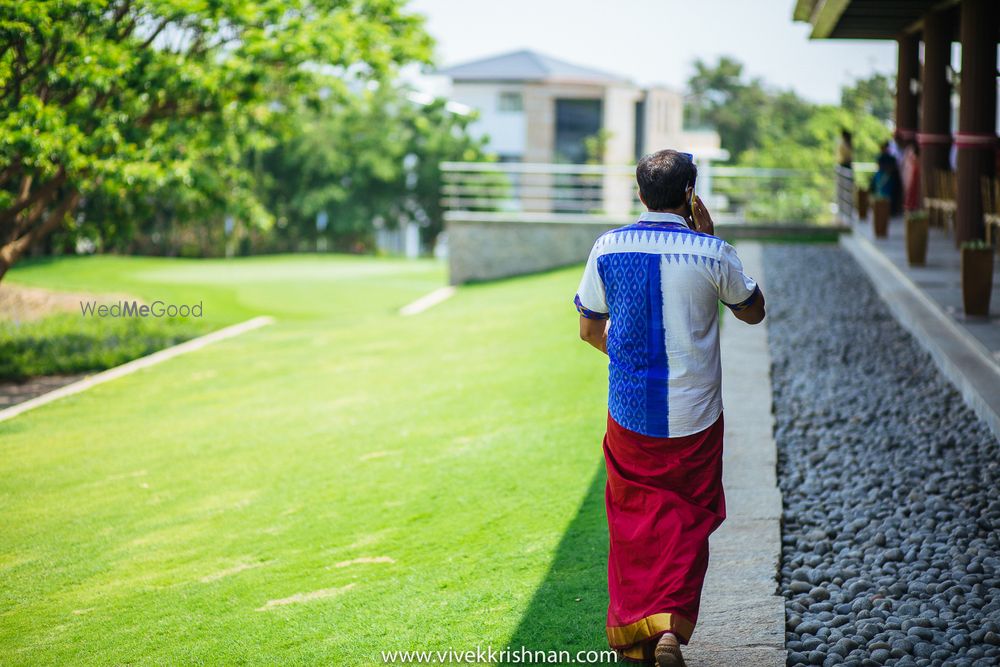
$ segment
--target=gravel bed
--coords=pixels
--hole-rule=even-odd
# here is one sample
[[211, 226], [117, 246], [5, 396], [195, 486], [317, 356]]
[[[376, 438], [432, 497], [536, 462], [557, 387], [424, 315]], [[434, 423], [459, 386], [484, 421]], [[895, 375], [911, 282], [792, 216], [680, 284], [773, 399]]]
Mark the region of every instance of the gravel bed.
[[915, 340], [895, 321], [852, 258], [835, 245], [766, 245], [767, 294], [780, 484], [784, 500], [780, 588], [786, 599], [787, 665], [946, 665], [984, 667], [1000, 664], [1000, 443], [966, 405]]

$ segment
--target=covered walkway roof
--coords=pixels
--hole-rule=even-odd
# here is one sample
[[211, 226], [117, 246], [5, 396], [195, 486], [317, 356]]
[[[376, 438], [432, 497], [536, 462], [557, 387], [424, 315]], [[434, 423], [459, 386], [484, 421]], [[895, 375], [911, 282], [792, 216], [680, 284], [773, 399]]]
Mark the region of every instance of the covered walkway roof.
[[846, 0], [797, 0], [794, 11], [794, 20], [811, 23], [813, 27], [812, 39], [896, 39], [898, 35], [919, 30], [925, 15], [929, 12], [951, 6], [957, 7], [959, 0]]
[[[984, 181], [996, 175], [998, 154], [997, 121], [997, 44], [1000, 37], [1000, 0], [797, 0], [792, 18], [812, 24], [813, 39], [891, 39], [898, 43], [897, 81], [895, 119], [897, 141], [918, 145], [924, 197], [929, 194], [928, 186], [941, 180], [939, 175], [957, 171], [955, 231], [958, 242], [984, 238]], [[962, 44], [961, 70], [957, 78], [951, 71], [953, 41]], [[954, 129], [951, 101], [957, 79], [960, 98], [957, 133]]]

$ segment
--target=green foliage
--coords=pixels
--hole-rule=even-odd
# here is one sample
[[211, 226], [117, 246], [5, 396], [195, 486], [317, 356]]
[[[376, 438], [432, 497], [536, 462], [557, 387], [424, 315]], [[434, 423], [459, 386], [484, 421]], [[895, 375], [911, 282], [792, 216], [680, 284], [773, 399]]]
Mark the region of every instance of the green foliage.
[[19, 380], [35, 376], [104, 370], [194, 337], [206, 331], [207, 327], [195, 320], [178, 318], [86, 318], [74, 313], [63, 313], [24, 323], [0, 321], [0, 379]]
[[841, 99], [841, 106], [856, 117], [867, 116], [873, 117], [888, 125], [894, 119], [895, 109], [895, 77], [881, 73], [874, 73], [868, 78], [856, 80], [854, 84], [842, 88]]
[[614, 134], [606, 128], [602, 128], [592, 135], [584, 138], [583, 142], [586, 159], [585, 164], [598, 165], [604, 164], [607, 148], [607, 144]]
[[56, 229], [82, 198], [92, 198], [91, 214], [113, 214], [127, 200], [134, 216], [149, 215], [166, 200], [183, 220], [217, 219], [225, 210], [251, 226], [268, 226], [272, 216], [260, 203], [242, 158], [249, 149], [265, 149], [290, 130], [302, 111], [345, 96], [352, 82], [383, 78], [399, 63], [429, 60], [431, 44], [417, 16], [404, 13], [396, 0], [116, 0], [64, 0], [59, 2], [0, 0], [0, 191], [0, 276], [28, 247]]
[[960, 246], [962, 250], [976, 250], [974, 251], [992, 250], [992, 246], [986, 243], [986, 241], [982, 239], [973, 239], [964, 241], [963, 241]]
[[693, 63], [695, 72], [688, 80], [690, 95], [686, 110], [687, 124], [696, 127], [706, 125], [715, 129], [720, 135], [722, 147], [729, 151], [732, 159], [736, 162], [744, 151], [755, 145], [763, 122], [769, 97], [760, 78], [745, 80], [742, 64], [730, 57], [722, 56], [714, 67], [698, 58]]
[[748, 220], [771, 221], [814, 221], [822, 217], [829, 202], [833, 201], [833, 175], [836, 162], [835, 149], [842, 127], [853, 131], [854, 161], [874, 161], [880, 143], [889, 138], [890, 132], [881, 113], [884, 109], [888, 79], [880, 74], [844, 88], [844, 98], [852, 104], [848, 107], [813, 104], [792, 92], [768, 89], [759, 79], [746, 79], [741, 63], [723, 56], [714, 67], [695, 60], [695, 72], [689, 82], [693, 94], [686, 113], [690, 119], [701, 118], [715, 126], [720, 135], [722, 147], [729, 151], [736, 166], [799, 170], [805, 175], [795, 180], [761, 179], [753, 193], [720, 191], [735, 199], [746, 198], [744, 213]]
[[379, 85], [302, 116], [302, 123], [289, 136], [262, 156], [261, 178], [264, 202], [277, 215], [277, 239], [284, 239], [286, 249], [297, 249], [316, 238], [316, 216], [323, 210], [330, 216], [326, 235], [335, 239], [334, 247], [347, 250], [359, 244], [371, 248], [374, 219], [381, 219], [389, 228], [412, 221], [419, 223], [427, 243], [432, 241], [443, 227], [443, 212], [440, 202], [442, 179], [439, 163], [446, 160], [483, 160], [482, 142], [471, 138], [466, 129], [473, 118], [448, 111], [445, 100], [413, 101], [408, 90], [383, 81]]

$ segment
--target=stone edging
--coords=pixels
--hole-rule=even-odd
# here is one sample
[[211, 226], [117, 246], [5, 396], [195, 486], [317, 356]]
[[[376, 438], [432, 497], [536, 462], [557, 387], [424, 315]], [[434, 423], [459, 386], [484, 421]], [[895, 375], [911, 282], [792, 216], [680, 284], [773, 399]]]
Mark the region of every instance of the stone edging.
[[27, 411], [80, 392], [102, 383], [127, 375], [139, 370], [206, 346], [212, 343], [234, 337], [244, 333], [273, 323], [273, 318], [266, 316], [259, 316], [164, 349], [85, 378], [0, 411], [0, 422], [11, 419]]

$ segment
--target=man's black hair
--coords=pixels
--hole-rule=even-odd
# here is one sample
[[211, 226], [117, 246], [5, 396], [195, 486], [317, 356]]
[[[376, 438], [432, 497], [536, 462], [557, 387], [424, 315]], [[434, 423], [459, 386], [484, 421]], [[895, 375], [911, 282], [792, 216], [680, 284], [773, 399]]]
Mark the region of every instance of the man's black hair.
[[636, 167], [636, 178], [643, 201], [650, 210], [676, 209], [684, 205], [686, 188], [694, 185], [697, 175], [697, 168], [688, 155], [669, 149], [647, 155], [641, 158]]

